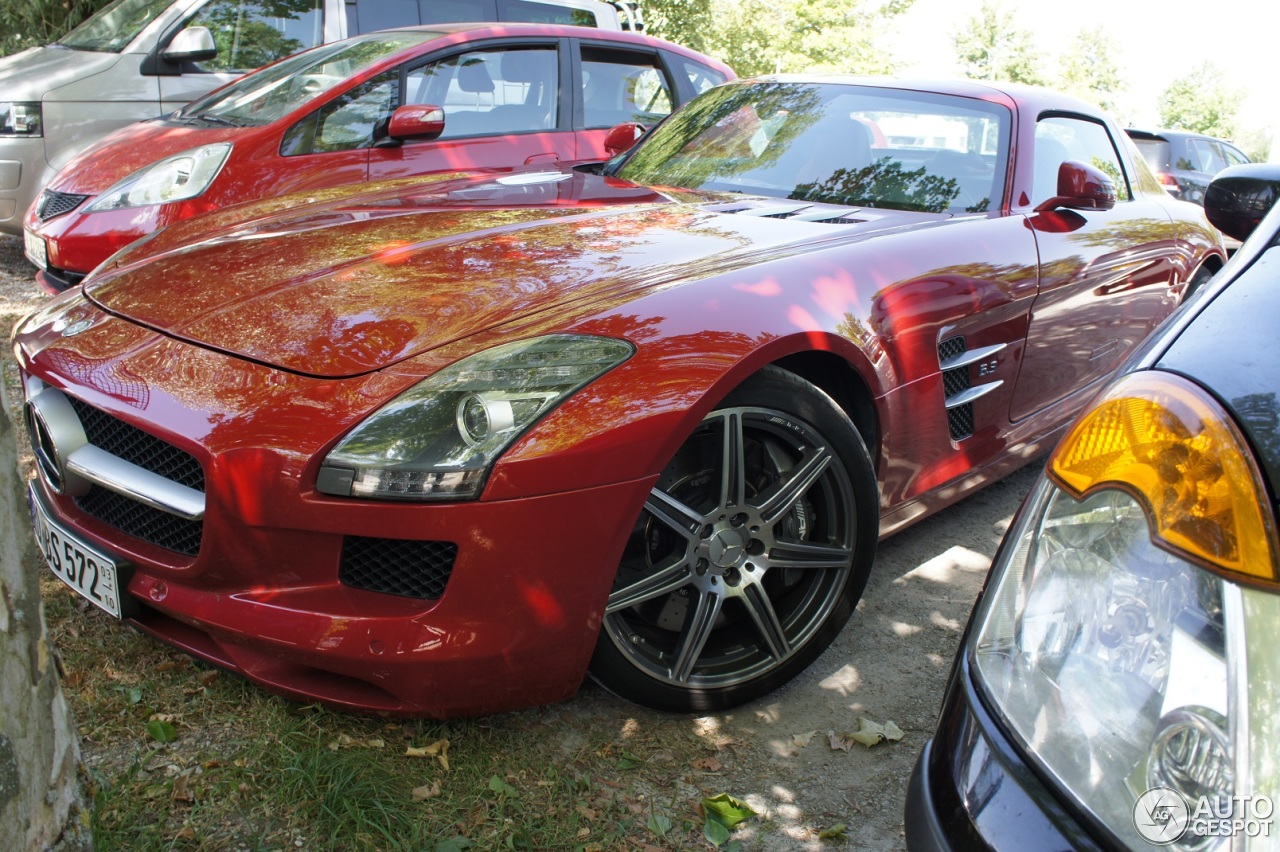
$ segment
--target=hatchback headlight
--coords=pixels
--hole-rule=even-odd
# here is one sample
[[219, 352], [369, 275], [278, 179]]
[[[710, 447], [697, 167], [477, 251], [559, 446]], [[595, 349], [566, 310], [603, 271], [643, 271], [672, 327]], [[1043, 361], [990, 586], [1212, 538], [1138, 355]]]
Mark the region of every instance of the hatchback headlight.
[[463, 359], [409, 389], [362, 422], [329, 453], [318, 476], [317, 490], [333, 495], [402, 500], [463, 499], [478, 497], [492, 463], [524, 432], [568, 396], [630, 357], [634, 348], [621, 340], [575, 335], [551, 335], [499, 346]]
[[232, 149], [232, 144], [223, 142], [206, 145], [166, 158], [133, 173], [105, 191], [92, 203], [83, 209], [86, 213], [180, 201], [196, 197], [205, 192], [219, 173]]
[[39, 102], [10, 102], [0, 101], [0, 136], [11, 136], [38, 137], [42, 135], [42, 121], [41, 106]]
[[[1241, 821], [1233, 833], [1269, 831], [1276, 785], [1276, 714], [1280, 677], [1273, 641], [1280, 628], [1280, 597], [1267, 589], [1276, 583], [1276, 533], [1268, 494], [1243, 435], [1214, 399], [1184, 378], [1148, 371], [1129, 375], [1113, 385], [1062, 441], [1007, 540], [978, 614], [968, 652], [982, 693], [1033, 760], [1123, 843], [1140, 849], [1152, 840], [1186, 850], [1212, 849], [1224, 841], [1225, 828]], [[1164, 821], [1181, 812], [1182, 823]]]

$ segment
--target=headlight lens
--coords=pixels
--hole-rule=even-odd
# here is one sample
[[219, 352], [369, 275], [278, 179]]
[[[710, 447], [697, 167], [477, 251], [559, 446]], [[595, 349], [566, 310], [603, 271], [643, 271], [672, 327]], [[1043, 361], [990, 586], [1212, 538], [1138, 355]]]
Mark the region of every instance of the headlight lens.
[[1133, 374], [1117, 382], [1069, 432], [1050, 460], [1049, 471], [1029, 500], [993, 574], [970, 646], [971, 664], [984, 693], [1033, 758], [1125, 844], [1143, 848], [1163, 826], [1142, 826], [1144, 794], [1158, 787], [1173, 791], [1186, 807], [1174, 849], [1215, 849], [1222, 818], [1250, 817], [1247, 798], [1254, 790], [1249, 771], [1247, 677], [1243, 595], [1274, 600], [1276, 595], [1247, 590], [1225, 578], [1275, 581], [1275, 532], [1266, 491], [1243, 436], [1213, 398], [1180, 377], [1151, 372]]
[[326, 458], [317, 481], [317, 490], [334, 495], [406, 500], [464, 499], [478, 496], [493, 462], [522, 434], [561, 401], [631, 356], [633, 347], [621, 340], [575, 335], [551, 335], [500, 346], [463, 359], [418, 384], [375, 412], [337, 445]]
[[39, 102], [8, 102], [0, 101], [0, 136], [17, 136], [38, 137], [42, 135], [42, 129], [41, 106]]
[[85, 208], [85, 213], [166, 203], [194, 198], [207, 190], [222, 168], [232, 149], [232, 144], [223, 142], [202, 146], [159, 161], [130, 175], [111, 187]]

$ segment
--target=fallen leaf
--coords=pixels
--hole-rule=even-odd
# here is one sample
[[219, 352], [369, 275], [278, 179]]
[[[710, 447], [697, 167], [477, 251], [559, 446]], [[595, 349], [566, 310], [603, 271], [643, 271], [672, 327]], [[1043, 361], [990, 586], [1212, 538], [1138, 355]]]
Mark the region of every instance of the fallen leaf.
[[585, 819], [590, 822], [593, 822], [597, 819], [598, 815], [596, 811], [584, 805], [580, 804], [576, 806], [576, 811]]
[[185, 826], [175, 834], [175, 840], [195, 840], [197, 836], [195, 829], [190, 826]]
[[712, 757], [696, 758], [691, 765], [696, 769], [712, 772], [720, 772], [724, 767], [716, 758]]
[[579, 829], [576, 835], [578, 839], [584, 839], [590, 835], [591, 831], [588, 827], [584, 827]]
[[219, 673], [217, 670], [203, 670], [198, 676], [198, 678], [203, 685], [209, 686], [218, 679]]
[[413, 789], [411, 793], [413, 801], [419, 802], [438, 797], [441, 793], [440, 783], [436, 782], [429, 785], [424, 785]]
[[170, 722], [157, 718], [155, 718], [147, 722], [146, 729], [147, 733], [155, 740], [162, 743], [169, 743], [173, 742], [178, 738], [176, 729]]
[[815, 731], [809, 731], [809, 732], [793, 735], [792, 740], [794, 745], [801, 747], [807, 747], [813, 736], [814, 736], [819, 732]]
[[854, 743], [849, 734], [845, 733], [838, 734], [834, 731], [828, 731], [828, 740], [832, 750], [841, 750], [848, 752]]
[[722, 793], [715, 796], [703, 799], [702, 804], [704, 811], [708, 816], [708, 821], [717, 821], [730, 830], [756, 813], [750, 806], [726, 793]]
[[903, 731], [892, 721], [888, 721], [883, 725], [885, 738], [891, 741], [898, 741], [902, 739], [904, 735]]
[[450, 742], [446, 739], [440, 739], [423, 748], [407, 747], [405, 756], [421, 758], [434, 757], [438, 760], [444, 770], [449, 771], [448, 753]]
[[172, 801], [187, 804], [191, 804], [195, 802], [195, 797], [194, 792], [190, 790], [188, 783], [188, 777], [184, 775], [179, 775], [174, 782], [170, 798]]
[[818, 835], [820, 839], [845, 839], [846, 826], [843, 824], [836, 824], [828, 828], [821, 830]]

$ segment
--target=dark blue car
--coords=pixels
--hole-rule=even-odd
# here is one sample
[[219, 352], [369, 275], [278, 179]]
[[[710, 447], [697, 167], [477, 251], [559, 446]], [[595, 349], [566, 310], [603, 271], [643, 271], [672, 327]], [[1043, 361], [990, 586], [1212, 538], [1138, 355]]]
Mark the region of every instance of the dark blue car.
[[1228, 265], [1161, 326], [1070, 428], [1013, 523], [998, 553], [957, 656], [935, 736], [923, 752], [910, 782], [905, 821], [908, 846], [914, 850], [955, 849], [1038, 850], [1112, 848], [1195, 850], [1280, 848], [1280, 625], [1280, 567], [1276, 497], [1280, 481], [1280, 373], [1276, 352], [1280, 315], [1280, 174], [1280, 166], [1255, 164], [1229, 168], [1216, 178], [1206, 196], [1206, 211], [1216, 227], [1247, 242]]

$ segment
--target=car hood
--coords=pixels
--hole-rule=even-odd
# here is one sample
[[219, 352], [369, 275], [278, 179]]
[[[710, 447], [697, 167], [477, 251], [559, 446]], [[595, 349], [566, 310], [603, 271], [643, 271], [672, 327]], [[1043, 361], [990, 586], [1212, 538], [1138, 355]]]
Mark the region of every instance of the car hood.
[[56, 99], [56, 90], [67, 84], [98, 74], [120, 61], [120, 54], [82, 51], [52, 46], [32, 48], [0, 59], [0, 90], [5, 100], [22, 101], [41, 101], [51, 97]]
[[165, 235], [124, 257], [122, 266], [101, 270], [84, 285], [85, 294], [102, 308], [173, 337], [297, 373], [333, 378], [363, 374], [515, 320], [525, 325], [540, 316], [560, 324], [629, 300], [653, 289], [775, 258], [816, 242], [944, 216], [831, 208], [824, 222], [771, 218], [780, 206], [814, 211], [818, 205], [688, 194], [664, 194], [625, 181], [567, 170], [555, 172], [473, 175], [387, 191], [348, 193], [335, 201], [300, 206], [221, 227], [190, 221], [185, 241]]
[[49, 188], [56, 191], [80, 195], [96, 196], [133, 173], [162, 159], [205, 144], [233, 139], [245, 133], [245, 128], [187, 126], [164, 120], [149, 120], [128, 125], [113, 132], [75, 156], [51, 180]]

